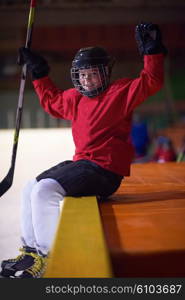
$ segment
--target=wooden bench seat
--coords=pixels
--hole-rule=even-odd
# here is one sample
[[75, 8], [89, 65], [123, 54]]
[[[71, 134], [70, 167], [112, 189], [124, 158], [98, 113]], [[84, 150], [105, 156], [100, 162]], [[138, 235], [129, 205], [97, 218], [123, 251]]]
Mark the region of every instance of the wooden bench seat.
[[139, 164], [132, 165], [132, 176], [125, 179], [116, 194], [112, 196], [108, 202], [101, 202], [99, 205], [105, 234], [111, 257], [115, 277], [160, 277], [166, 276], [176, 277], [185, 277], [185, 163], [167, 163], [163, 164], [151, 163]]
[[65, 200], [55, 240], [45, 275], [45, 277], [165, 277], [185, 277], [185, 163], [177, 163], [171, 162], [162, 164], [157, 163], [133, 164], [132, 167], [131, 177], [126, 177], [117, 192], [108, 199], [97, 203], [96, 197], [86, 197], [78, 198], [66, 197]]

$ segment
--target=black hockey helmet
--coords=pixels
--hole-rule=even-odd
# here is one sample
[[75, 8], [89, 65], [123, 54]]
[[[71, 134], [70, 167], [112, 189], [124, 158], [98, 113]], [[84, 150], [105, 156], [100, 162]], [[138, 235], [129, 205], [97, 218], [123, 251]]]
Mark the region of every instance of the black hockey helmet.
[[[109, 83], [111, 72], [113, 66], [114, 60], [111, 56], [109, 56], [105, 49], [101, 47], [86, 47], [88, 48], [83, 48], [78, 51], [75, 56], [72, 62], [71, 74], [71, 78], [74, 85], [77, 90], [81, 93], [89, 97], [95, 97], [106, 89]], [[99, 77], [101, 80], [101, 86], [99, 87], [94, 90], [88, 91], [84, 89], [79, 80], [79, 74], [80, 70], [87, 69], [94, 69], [92, 68], [97, 68], [99, 72]]]

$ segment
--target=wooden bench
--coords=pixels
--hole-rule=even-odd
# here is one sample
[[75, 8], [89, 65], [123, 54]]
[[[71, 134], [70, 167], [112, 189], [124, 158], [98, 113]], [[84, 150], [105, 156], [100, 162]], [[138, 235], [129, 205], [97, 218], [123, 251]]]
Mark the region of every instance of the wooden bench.
[[45, 278], [64, 278], [79, 277], [84, 278], [89, 277], [93, 278], [98, 277], [112, 277], [113, 275], [108, 251], [106, 245], [102, 228], [96, 197], [80, 197], [76, 198], [72, 197], [66, 197], [64, 201], [54, 243], [49, 257], [46, 271], [44, 275]]
[[131, 177], [126, 177], [123, 181], [118, 191], [106, 202], [100, 202], [99, 206], [106, 239], [109, 249], [115, 277], [185, 277], [185, 162], [180, 163], [170, 162], [161, 164], [157, 163], [133, 164], [131, 170]]
[[69, 197], [65, 198], [60, 220], [55, 240], [49, 261], [45, 277], [149, 277], [185, 277], [185, 163], [180, 163], [170, 162], [161, 164], [157, 163], [133, 164], [131, 170], [131, 177], [126, 177], [117, 192], [107, 201], [103, 201], [97, 202], [96, 197], [91, 197], [73, 198]]

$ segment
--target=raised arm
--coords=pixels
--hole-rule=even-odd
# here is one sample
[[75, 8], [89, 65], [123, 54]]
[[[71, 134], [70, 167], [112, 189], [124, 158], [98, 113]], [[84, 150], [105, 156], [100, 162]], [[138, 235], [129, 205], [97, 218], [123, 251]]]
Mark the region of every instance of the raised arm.
[[143, 23], [136, 26], [135, 35], [136, 40], [140, 54], [144, 60], [144, 67], [140, 74], [140, 76], [130, 82], [129, 92], [127, 102], [127, 113], [132, 112], [134, 108], [144, 101], [150, 96], [154, 94], [162, 88], [164, 80], [164, 58], [167, 53], [166, 49], [162, 42], [161, 32], [160, 31], [158, 25], [150, 23]]
[[[46, 59], [29, 49], [24, 47], [19, 49], [19, 55], [18, 64], [26, 64], [32, 80], [36, 92], [40, 101], [41, 106], [43, 107], [45, 111], [55, 117], [60, 118], [71, 120], [73, 116], [73, 112], [75, 99], [74, 94], [72, 89], [67, 91], [63, 91], [55, 86], [51, 79], [48, 76], [50, 69], [46, 60]], [[73, 102], [72, 100], [73, 97]]]

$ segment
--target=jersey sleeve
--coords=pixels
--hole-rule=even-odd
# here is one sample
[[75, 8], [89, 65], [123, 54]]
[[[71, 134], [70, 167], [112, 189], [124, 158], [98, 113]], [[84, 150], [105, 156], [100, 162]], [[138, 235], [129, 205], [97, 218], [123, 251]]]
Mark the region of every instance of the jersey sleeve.
[[33, 83], [36, 93], [38, 96], [41, 105], [45, 111], [54, 117], [68, 120], [72, 120], [73, 119], [75, 103], [75, 98], [76, 100], [74, 89], [70, 89], [64, 91], [56, 87], [55, 85], [49, 77], [46, 77], [33, 81]]
[[141, 72], [139, 77], [130, 81], [129, 86], [128, 94], [126, 104], [125, 110], [127, 114], [131, 113], [135, 108], [150, 96], [154, 94], [162, 88], [164, 80], [164, 55], [162, 54], [157, 54], [155, 55], [145, 55], [144, 58], [144, 67], [142, 71]]

